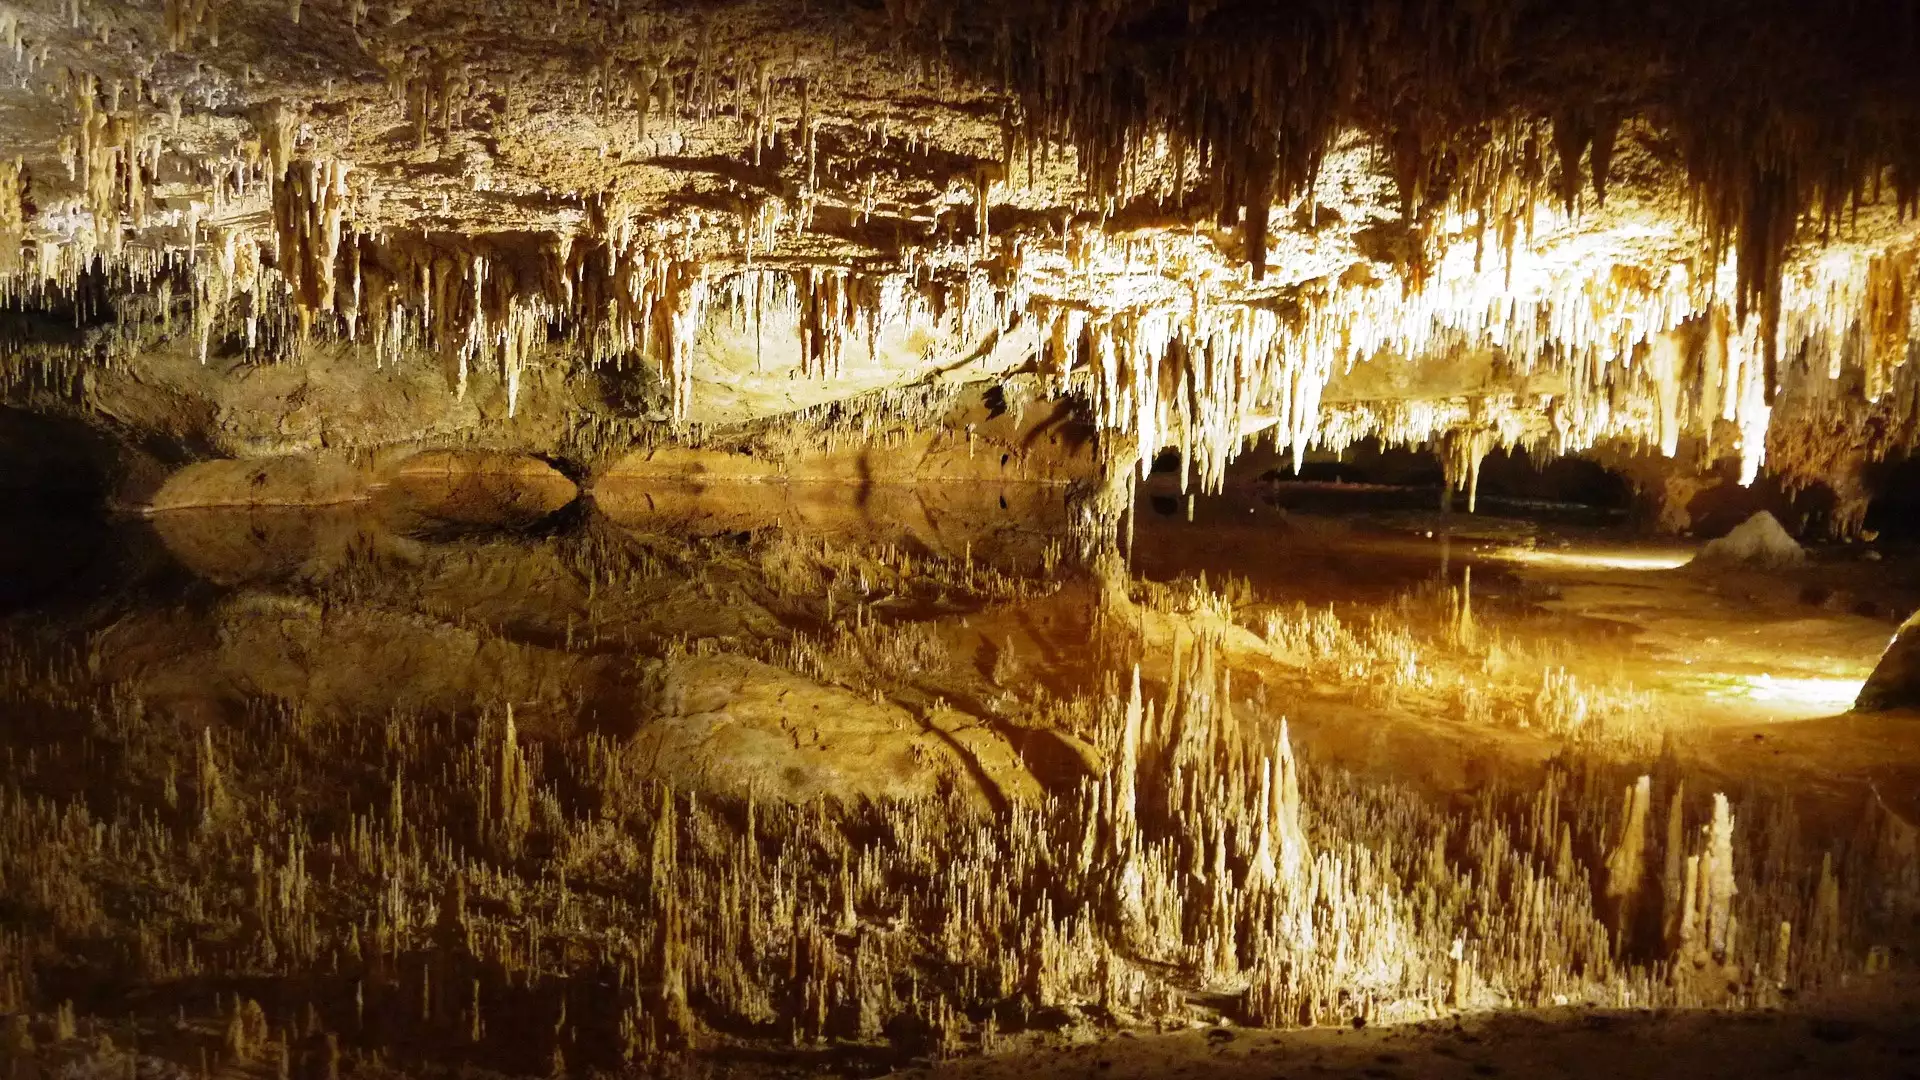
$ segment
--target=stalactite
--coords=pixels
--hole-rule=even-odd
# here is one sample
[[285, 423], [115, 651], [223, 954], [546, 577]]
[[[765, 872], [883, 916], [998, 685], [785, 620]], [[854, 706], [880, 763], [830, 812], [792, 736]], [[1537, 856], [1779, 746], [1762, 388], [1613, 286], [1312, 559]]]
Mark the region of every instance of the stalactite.
[[[520, 415], [526, 370], [548, 341], [582, 347], [589, 365], [647, 356], [662, 370], [672, 419], [689, 421], [703, 328], [752, 307], [757, 334], [772, 283], [777, 306], [796, 298], [802, 375], [825, 382], [845, 378], [853, 345], [875, 356], [882, 328], [924, 318], [959, 342], [1033, 329], [1057, 392], [1089, 394], [1100, 423], [1143, 469], [1162, 449], [1176, 448], [1204, 490], [1219, 486], [1227, 463], [1265, 431], [1300, 465], [1312, 449], [1339, 449], [1364, 433], [1459, 451], [1455, 480], [1475, 495], [1470, 451], [1486, 437], [1464, 433], [1445, 401], [1325, 402], [1326, 388], [1366, 367], [1485, 349], [1521, 378], [1565, 379], [1565, 391], [1496, 403], [1499, 445], [1545, 445], [1573, 454], [1605, 442], [1652, 444], [1671, 456], [1686, 436], [1699, 438], [1709, 457], [1734, 456], [1749, 483], [1765, 468], [1805, 473], [1812, 454], [1771, 434], [1806, 422], [1800, 375], [1768, 358], [1817, 348], [1830, 381], [1865, 372], [1868, 398], [1879, 399], [1906, 359], [1900, 329], [1912, 315], [1915, 244], [1902, 241], [1839, 258], [1776, 263], [1777, 297], [1741, 316], [1752, 268], [1740, 256], [1680, 258], [1689, 248], [1710, 247], [1711, 229], [1676, 236], [1657, 270], [1612, 219], [1596, 234], [1541, 192], [1543, 147], [1558, 143], [1561, 183], [1578, 181], [1582, 153], [1598, 196], [1617, 140], [1641, 122], [1610, 109], [1583, 120], [1502, 116], [1462, 159], [1444, 202], [1427, 206], [1414, 242], [1423, 253], [1387, 281], [1349, 269], [1247, 290], [1243, 283], [1201, 273], [1179, 234], [1116, 238], [1090, 222], [1070, 222], [1055, 253], [1025, 237], [994, 237], [987, 208], [1009, 175], [993, 163], [971, 167], [974, 243], [943, 251], [902, 251], [900, 270], [858, 270], [813, 259], [762, 266], [809, 226], [791, 199], [762, 194], [740, 200], [739, 221], [720, 224], [742, 244], [747, 270], [695, 252], [711, 221], [641, 221], [616, 194], [590, 198], [580, 227], [535, 237], [479, 234], [455, 240], [354, 225], [368, 183], [341, 160], [303, 157], [305, 109], [277, 101], [252, 117], [260, 135], [202, 201], [218, 224], [185, 226], [195, 332], [203, 359], [225, 334], [243, 336], [249, 353], [283, 357], [311, 335], [366, 342], [376, 365], [416, 348], [453, 357], [461, 374], [451, 388], [462, 398], [477, 370], [498, 374], [510, 418]], [[69, 163], [87, 191], [94, 234], [78, 249], [24, 226], [8, 292], [70, 286], [97, 252], [136, 258], [124, 238], [150, 211], [144, 184], [161, 151], [138, 119], [101, 106], [108, 95], [90, 75], [68, 78], [77, 119], [67, 139]], [[1289, 142], [1269, 170], [1260, 154], [1234, 165], [1220, 197], [1240, 201], [1248, 231], [1296, 197], [1312, 217], [1324, 169], [1364, 170], [1369, 147], [1335, 125], [1319, 141]], [[453, 131], [474, 78], [462, 64], [404, 75], [402, 93], [444, 135]], [[1152, 141], [1089, 164], [1134, 194], [1152, 161], [1204, 154], [1209, 144], [1150, 126]], [[262, 259], [221, 201], [242, 198], [250, 188], [271, 193], [274, 252]], [[1406, 149], [1405, 180], [1425, 206], [1425, 143]], [[1704, 362], [1688, 351], [1701, 322], [1718, 324]], [[771, 72], [760, 66], [758, 118], [773, 110]], [[299, 322], [290, 343], [272, 328], [283, 304]], [[802, 103], [804, 134], [820, 126], [811, 88]], [[631, 91], [644, 116], [657, 85]], [[599, 94], [620, 93], [609, 67]], [[870, 175], [858, 209], [872, 214]], [[811, 184], [832, 186], [815, 161]], [[710, 72], [693, 89], [707, 103]], [[657, 62], [651, 79], [674, 85]], [[1565, 245], [1594, 245], [1569, 259]]]
[[1651, 795], [1651, 777], [1642, 775], [1626, 792], [1621, 832], [1607, 858], [1605, 896], [1615, 905], [1616, 917], [1615, 931], [1623, 941], [1627, 935], [1629, 920], [1642, 887], [1646, 860], [1648, 817]]
[[506, 711], [491, 780], [483, 789], [487, 797], [480, 803], [485, 809], [485, 833], [510, 857], [519, 854], [531, 825], [532, 783], [528, 762], [520, 747], [511, 705]]

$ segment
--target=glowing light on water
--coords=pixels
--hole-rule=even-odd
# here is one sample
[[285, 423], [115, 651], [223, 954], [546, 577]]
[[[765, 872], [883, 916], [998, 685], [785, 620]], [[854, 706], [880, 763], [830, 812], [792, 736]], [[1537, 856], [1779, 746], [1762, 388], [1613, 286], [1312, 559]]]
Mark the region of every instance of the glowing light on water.
[[1694, 555], [1691, 550], [1681, 549], [1626, 551], [1546, 551], [1516, 548], [1497, 552], [1494, 557], [1527, 565], [1561, 569], [1612, 570], [1668, 570], [1686, 565]]
[[1819, 677], [1776, 677], [1769, 674], [1732, 677], [1725, 696], [1740, 696], [1759, 702], [1804, 706], [1843, 711], [1851, 707], [1864, 683], [1864, 679]]

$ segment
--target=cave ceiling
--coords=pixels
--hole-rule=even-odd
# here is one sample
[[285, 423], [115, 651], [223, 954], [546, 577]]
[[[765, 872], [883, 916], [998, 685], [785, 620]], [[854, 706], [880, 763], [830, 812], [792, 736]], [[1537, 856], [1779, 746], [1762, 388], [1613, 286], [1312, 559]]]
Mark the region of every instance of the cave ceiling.
[[1920, 187], [1920, 18], [1912, 4], [1724, 0], [1027, 3], [366, 0], [12, 1], [0, 6], [0, 278], [8, 403], [79, 414], [128, 437], [164, 435], [192, 454], [242, 456], [441, 440], [588, 457], [854, 402], [875, 391], [1013, 378], [1083, 402], [1112, 463], [1127, 465], [1176, 447], [1201, 485], [1262, 437], [1299, 459], [1369, 437], [1436, 448], [1462, 477], [1495, 445], [1571, 454], [1601, 449], [1835, 484], [1857, 462], [1908, 449], [1914, 433], [1908, 354], [1920, 229], [1907, 213]]

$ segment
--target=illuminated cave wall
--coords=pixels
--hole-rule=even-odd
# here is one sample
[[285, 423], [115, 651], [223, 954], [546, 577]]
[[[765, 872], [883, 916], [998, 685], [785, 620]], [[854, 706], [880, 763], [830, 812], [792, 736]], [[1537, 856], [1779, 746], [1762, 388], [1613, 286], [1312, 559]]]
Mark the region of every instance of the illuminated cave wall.
[[1024, 376], [1024, 396], [1074, 400], [1099, 433], [1097, 457], [1117, 476], [1175, 447], [1194, 485], [1219, 484], [1227, 461], [1262, 439], [1299, 459], [1366, 438], [1433, 449], [1464, 489], [1491, 448], [1650, 460], [1650, 476], [1686, 479], [1717, 467], [1835, 491], [1834, 532], [1857, 530], [1867, 506], [1860, 470], [1913, 446], [1915, 385], [1907, 361], [1916, 282], [1916, 17], [1909, 5], [1856, 5], [1843, 15], [1761, 0], [1575, 5], [1529, 2], [974, 4], [585, 3], [179, 0], [150, 5], [37, 1], [0, 7], [0, 323], [7, 403], [82, 421], [169, 465], [187, 461], [455, 446], [549, 455], [589, 470], [659, 444], [731, 445], [771, 419], [824, 409], [960, 438], [949, 408], [902, 408], [935, 388]]

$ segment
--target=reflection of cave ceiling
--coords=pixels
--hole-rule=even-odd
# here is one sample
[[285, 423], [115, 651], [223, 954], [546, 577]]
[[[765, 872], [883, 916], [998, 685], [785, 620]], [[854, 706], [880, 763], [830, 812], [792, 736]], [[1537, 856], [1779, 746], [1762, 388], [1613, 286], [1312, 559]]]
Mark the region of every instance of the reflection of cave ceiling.
[[918, 381], [961, 381], [1025, 371], [1084, 399], [1122, 460], [1177, 445], [1207, 481], [1256, 433], [1298, 453], [1367, 437], [1443, 446], [1457, 474], [1499, 443], [1576, 452], [1604, 443], [1830, 481], [1849, 462], [1908, 446], [1913, 384], [1905, 366], [1920, 229], [1900, 213], [1920, 183], [1920, 19], [1910, 5], [1859, 3], [1844, 18], [1778, 0], [1566, 4], [1541, 0], [990, 4], [413, 0], [14, 1], [0, 8], [0, 268], [7, 297], [10, 401], [92, 415], [109, 428], [229, 456], [449, 438], [546, 452], [715, 429]]

